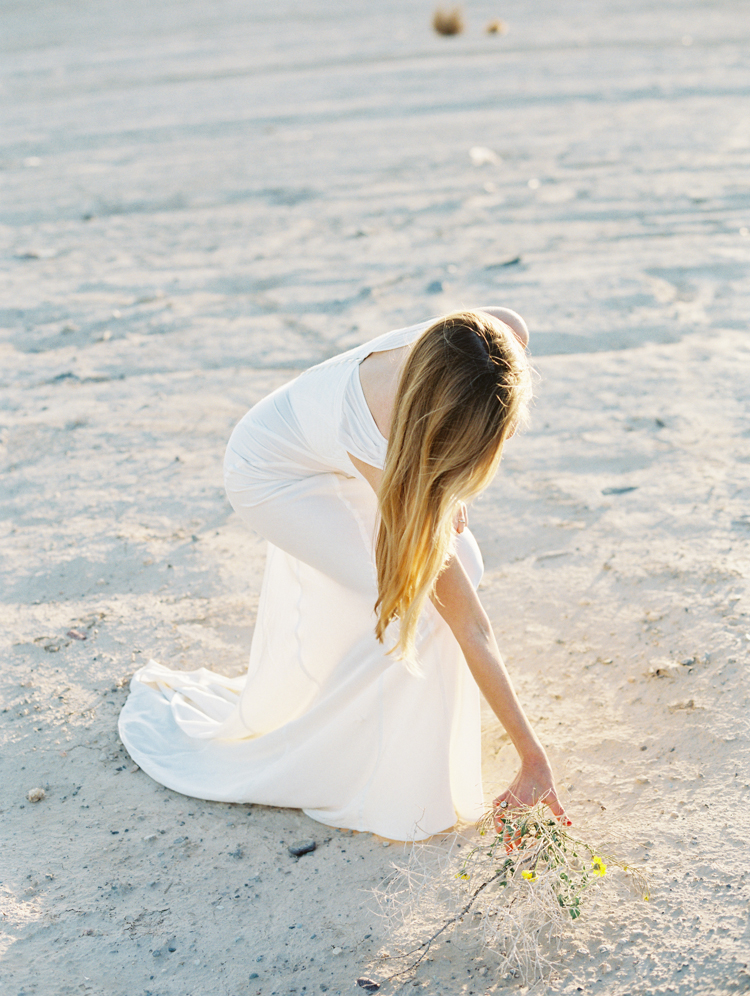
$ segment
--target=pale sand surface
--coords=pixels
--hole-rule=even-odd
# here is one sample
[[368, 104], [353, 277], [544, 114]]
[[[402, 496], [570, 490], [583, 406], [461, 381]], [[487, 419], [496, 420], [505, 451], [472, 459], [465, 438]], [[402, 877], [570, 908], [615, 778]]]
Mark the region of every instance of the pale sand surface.
[[[441, 39], [429, 30], [432, 5], [395, 3], [114, 3], [3, 3], [0, 239], [3, 245], [0, 441], [2, 445], [2, 810], [0, 994], [170, 996], [359, 992], [355, 978], [388, 974], [377, 953], [391, 942], [369, 896], [402, 852], [368, 835], [344, 836], [290, 811], [199, 802], [167, 792], [133, 768], [115, 733], [128, 675], [150, 655], [172, 666], [240, 672], [246, 662], [262, 570], [263, 546], [236, 521], [222, 493], [221, 462], [229, 430], [250, 404], [303, 367], [384, 330], [463, 305], [504, 304], [526, 315], [540, 377], [532, 427], [510, 445], [498, 480], [471, 513], [488, 568], [482, 592], [523, 701], [551, 753], [573, 820], [600, 814], [631, 835], [629, 850], [651, 877], [651, 903], [629, 902], [608, 922], [579, 920], [555, 974], [536, 991], [624, 994], [741, 992], [750, 989], [750, 731], [748, 689], [750, 634], [750, 341], [747, 334], [750, 260], [750, 12], [741, 2], [581, 3], [570, 16], [556, 3], [466, 4], [467, 34]], [[470, 942], [440, 945], [413, 981], [427, 993], [478, 994], [513, 986], [481, 971]], [[514, 756], [495, 721], [486, 717], [487, 794], [511, 776]], [[285, 845], [310, 835], [319, 849], [294, 863]], [[507, 37], [486, 37], [481, 28], [496, 15], [509, 22]], [[468, 151], [489, 148], [498, 159], [475, 166]], [[38, 805], [24, 799], [35, 785], [48, 793]]]

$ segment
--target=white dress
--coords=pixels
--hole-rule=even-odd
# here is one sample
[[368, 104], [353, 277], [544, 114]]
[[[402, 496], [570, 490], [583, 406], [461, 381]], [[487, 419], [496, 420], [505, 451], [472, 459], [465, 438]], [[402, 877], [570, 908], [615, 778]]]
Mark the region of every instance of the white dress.
[[[135, 762], [154, 779], [177, 792], [202, 799], [301, 808], [309, 817], [332, 826], [371, 832], [396, 840], [419, 840], [453, 826], [457, 817], [474, 820], [482, 814], [479, 693], [453, 634], [430, 602], [424, 607], [416, 636], [422, 675], [415, 676], [387, 650], [397, 641], [396, 624], [382, 646], [374, 636], [376, 589], [374, 554], [378, 507], [374, 493], [346, 453], [378, 468], [383, 466], [387, 444], [367, 407], [359, 377], [359, 365], [368, 354], [413, 342], [432, 322], [391, 332], [311, 368], [258, 403], [240, 420], [229, 441], [225, 463], [226, 490], [236, 512], [268, 541], [267, 562], [246, 676], [231, 679], [208, 670], [173, 671], [153, 661], [135, 673], [119, 722], [120, 737]], [[456, 538], [456, 550], [475, 585], [482, 575], [481, 555], [467, 529]]]

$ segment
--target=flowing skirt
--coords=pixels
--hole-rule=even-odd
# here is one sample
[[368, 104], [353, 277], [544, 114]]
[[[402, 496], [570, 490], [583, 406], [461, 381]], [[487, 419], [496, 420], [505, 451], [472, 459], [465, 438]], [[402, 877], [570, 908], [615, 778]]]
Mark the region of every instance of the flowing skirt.
[[[374, 638], [376, 587], [374, 556], [377, 504], [371, 487], [358, 478], [307, 467], [259, 491], [257, 474], [244, 458], [231, 458], [231, 440], [227, 466], [227, 491], [238, 514], [268, 541], [267, 562], [246, 676], [231, 679], [205, 669], [189, 672], [171, 670], [152, 661], [136, 673], [119, 724], [120, 737], [138, 766], [157, 781], [178, 792], [203, 799], [300, 808], [313, 819], [332, 826], [373, 832], [390, 839], [419, 840], [451, 827], [458, 817], [474, 820], [482, 814], [479, 693], [452, 632], [431, 603], [424, 609], [416, 637], [421, 675], [412, 674], [402, 661], [387, 653], [398, 633], [384, 646]], [[483, 568], [478, 548], [468, 529], [457, 537], [456, 551], [476, 584]]]

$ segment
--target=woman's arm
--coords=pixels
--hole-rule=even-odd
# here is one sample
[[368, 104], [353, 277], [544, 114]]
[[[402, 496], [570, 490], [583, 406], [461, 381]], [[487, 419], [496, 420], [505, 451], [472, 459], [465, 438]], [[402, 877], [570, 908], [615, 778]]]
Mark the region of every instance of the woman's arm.
[[[531, 805], [542, 799], [555, 815], [568, 822], [556, 792], [551, 768], [545, 751], [532, 729], [515, 693], [498, 648], [490, 622], [460, 561], [454, 556], [438, 579], [433, 603], [450, 627], [459, 644], [473, 677], [492, 709], [508, 733], [521, 759], [521, 770], [508, 788], [492, 802], [497, 809], [504, 800], [510, 809], [513, 805]], [[383, 472], [349, 454], [353, 464], [377, 492]], [[466, 522], [466, 505], [459, 503], [455, 525], [458, 532], [462, 532]]]
[[495, 808], [505, 801], [509, 805], [532, 805], [540, 800], [547, 804], [555, 816], [567, 820], [555, 788], [553, 774], [545, 751], [535, 734], [517, 698], [499, 651], [490, 622], [459, 559], [455, 555], [438, 579], [433, 602], [454, 633], [471, 672], [485, 698], [509, 735], [520, 757], [521, 769], [509, 788], [493, 801]]

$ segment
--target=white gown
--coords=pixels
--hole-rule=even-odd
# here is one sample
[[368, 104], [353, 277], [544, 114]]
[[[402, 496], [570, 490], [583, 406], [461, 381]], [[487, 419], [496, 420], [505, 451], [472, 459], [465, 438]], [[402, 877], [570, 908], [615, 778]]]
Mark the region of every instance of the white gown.
[[[268, 541], [267, 562], [246, 676], [230, 679], [209, 670], [173, 671], [153, 661], [135, 673], [119, 722], [120, 737], [135, 762], [156, 781], [180, 793], [204, 799], [300, 808], [309, 816], [327, 825], [371, 832], [396, 840], [419, 840], [453, 826], [457, 816], [474, 821], [482, 814], [479, 693], [451, 630], [429, 602], [422, 614], [416, 636], [422, 675], [414, 676], [389, 650], [398, 636], [394, 626], [384, 647], [374, 638], [376, 587], [374, 556], [378, 506], [373, 492], [346, 453], [378, 468], [383, 466], [387, 444], [374, 422], [360, 386], [359, 365], [368, 354], [413, 342], [432, 322], [428, 322], [390, 333], [311, 368], [255, 405], [234, 429], [226, 453], [224, 482], [236, 513]], [[475, 584], [482, 575], [481, 555], [467, 529], [456, 538], [456, 551]]]

